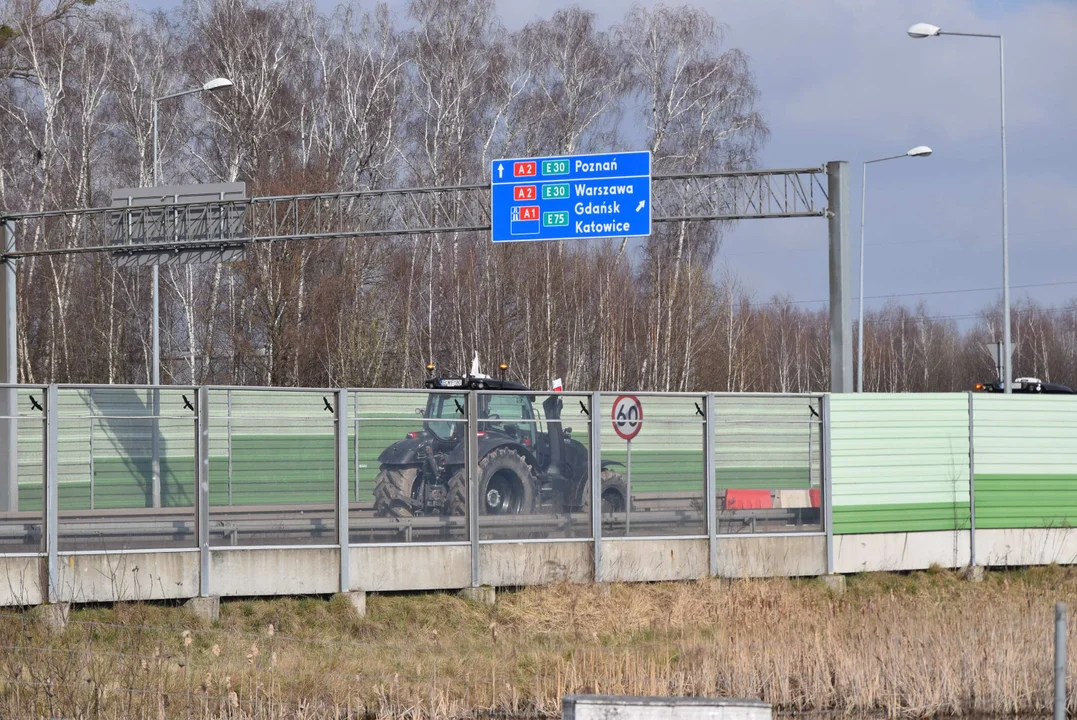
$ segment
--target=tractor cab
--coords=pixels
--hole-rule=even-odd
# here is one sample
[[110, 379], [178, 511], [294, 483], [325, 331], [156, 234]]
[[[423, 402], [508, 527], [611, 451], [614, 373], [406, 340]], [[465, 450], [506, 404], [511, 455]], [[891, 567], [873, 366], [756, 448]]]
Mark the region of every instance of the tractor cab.
[[[432, 389], [489, 390], [524, 391], [519, 394], [483, 394], [478, 397], [478, 431], [481, 438], [488, 433], [504, 435], [518, 440], [526, 447], [532, 447], [535, 443], [537, 416], [534, 407], [534, 396], [526, 387], [517, 382], [465, 376], [461, 378], [436, 378], [426, 381], [426, 387]], [[424, 415], [424, 430], [440, 440], [446, 441], [463, 439], [467, 412], [467, 393], [430, 393]]]

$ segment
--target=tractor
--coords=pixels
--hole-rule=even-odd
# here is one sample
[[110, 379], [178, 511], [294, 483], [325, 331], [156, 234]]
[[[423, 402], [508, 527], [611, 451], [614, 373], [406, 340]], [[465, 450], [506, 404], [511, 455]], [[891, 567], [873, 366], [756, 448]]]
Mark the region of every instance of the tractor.
[[[572, 429], [562, 424], [563, 397], [553, 393], [542, 402], [543, 418], [537, 417], [534, 391], [515, 381], [491, 378], [478, 372], [477, 361], [471, 373], [458, 377], [428, 378], [424, 384], [429, 389], [456, 391], [428, 394], [421, 428], [386, 448], [379, 456], [380, 470], [376, 479], [374, 512], [379, 517], [463, 516], [468, 506], [466, 477], [468, 392], [475, 390], [512, 391], [504, 394], [479, 394], [477, 418], [479, 513], [489, 515], [527, 515], [541, 512], [566, 513], [583, 511], [590, 504], [589, 459], [587, 447], [572, 437]], [[613, 468], [622, 464], [606, 460], [601, 463], [602, 513], [624, 512], [628, 493], [623, 476]], [[589, 412], [581, 402], [581, 414]]]

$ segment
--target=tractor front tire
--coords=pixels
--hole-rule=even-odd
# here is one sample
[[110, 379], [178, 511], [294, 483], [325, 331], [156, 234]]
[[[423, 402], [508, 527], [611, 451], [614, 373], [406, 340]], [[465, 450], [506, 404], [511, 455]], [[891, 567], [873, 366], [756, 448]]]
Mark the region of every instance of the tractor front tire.
[[[609, 469], [604, 469], [601, 473], [601, 484], [602, 488], [601, 501], [601, 515], [624, 512], [627, 506], [628, 490], [624, 476]], [[591, 497], [591, 483], [586, 480], [582, 493], [581, 509], [589, 509]]]
[[[480, 488], [479, 497], [479, 512], [484, 515], [526, 515], [533, 514], [539, 491], [539, 481], [536, 472], [524, 457], [509, 447], [503, 447], [493, 450], [479, 461]], [[464, 515], [468, 506], [468, 500], [465, 470], [461, 468], [454, 473], [449, 482], [447, 507], [449, 515]]]
[[627, 485], [624, 476], [607, 469], [602, 471], [601, 476], [602, 493], [601, 498], [601, 512], [605, 514], [624, 512], [627, 506], [628, 498]]
[[412, 496], [419, 471], [419, 466], [383, 466], [376, 478], [374, 492], [374, 516], [381, 517], [411, 518], [414, 514], [414, 504]]

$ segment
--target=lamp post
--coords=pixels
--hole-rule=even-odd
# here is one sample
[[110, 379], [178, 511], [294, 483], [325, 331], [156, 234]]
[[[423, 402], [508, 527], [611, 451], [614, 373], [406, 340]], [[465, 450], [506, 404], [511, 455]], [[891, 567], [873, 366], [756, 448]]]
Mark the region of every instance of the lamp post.
[[[154, 99], [153, 104], [153, 181], [155, 188], [160, 182], [160, 173], [158, 153], [158, 106], [161, 101], [199, 93], [225, 89], [233, 86], [232, 81], [226, 78], [219, 77], [206, 82], [200, 87], [167, 95]], [[155, 263], [152, 268], [152, 371], [151, 384], [155, 386], [160, 384], [159, 312], [159, 268]]]
[[[152, 267], [152, 355], [151, 382], [153, 386], [152, 397], [152, 476], [151, 503], [154, 508], [161, 507], [160, 439], [159, 430], [160, 402], [160, 354], [159, 331], [159, 267], [155, 263]], [[153, 100], [153, 182], [155, 187], [159, 186], [160, 178], [158, 136], [158, 106], [161, 101], [198, 93], [225, 89], [233, 86], [232, 81], [226, 78], [218, 77], [205, 83], [200, 87], [159, 97]]]
[[917, 23], [908, 29], [908, 36], [917, 39], [944, 35], [968, 37], [997, 39], [999, 44], [1000, 76], [1000, 117], [1001, 139], [1002, 199], [1003, 285], [1003, 304], [1004, 308], [1003, 331], [1004, 393], [1012, 393], [1012, 360], [1010, 320], [1009, 246], [1008, 241], [1007, 188], [1007, 167], [1005, 121], [1005, 82], [1003, 37], [999, 34], [968, 33], [943, 31], [938, 27], [927, 23]]
[[864, 344], [864, 261], [865, 239], [866, 189], [866, 179], [867, 165], [880, 162], [908, 157], [929, 157], [932, 153], [931, 148], [926, 146], [917, 146], [900, 155], [891, 156], [865, 161], [863, 164], [860, 251], [859, 303], [858, 340], [857, 392], [863, 392]]

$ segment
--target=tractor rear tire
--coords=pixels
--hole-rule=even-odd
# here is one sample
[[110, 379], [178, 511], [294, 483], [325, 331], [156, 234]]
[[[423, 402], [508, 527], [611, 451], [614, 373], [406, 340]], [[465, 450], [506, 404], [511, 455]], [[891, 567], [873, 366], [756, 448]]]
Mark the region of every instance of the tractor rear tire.
[[377, 517], [411, 518], [414, 514], [413, 492], [419, 471], [419, 466], [405, 466], [383, 466], [376, 478], [374, 492], [374, 512]]
[[[533, 513], [539, 492], [539, 480], [534, 469], [524, 457], [511, 448], [504, 447], [493, 450], [479, 461], [480, 484], [479, 507], [480, 515], [528, 515]], [[465, 469], [461, 468], [454, 473], [449, 482], [447, 508], [450, 515], [465, 515], [468, 504]]]

